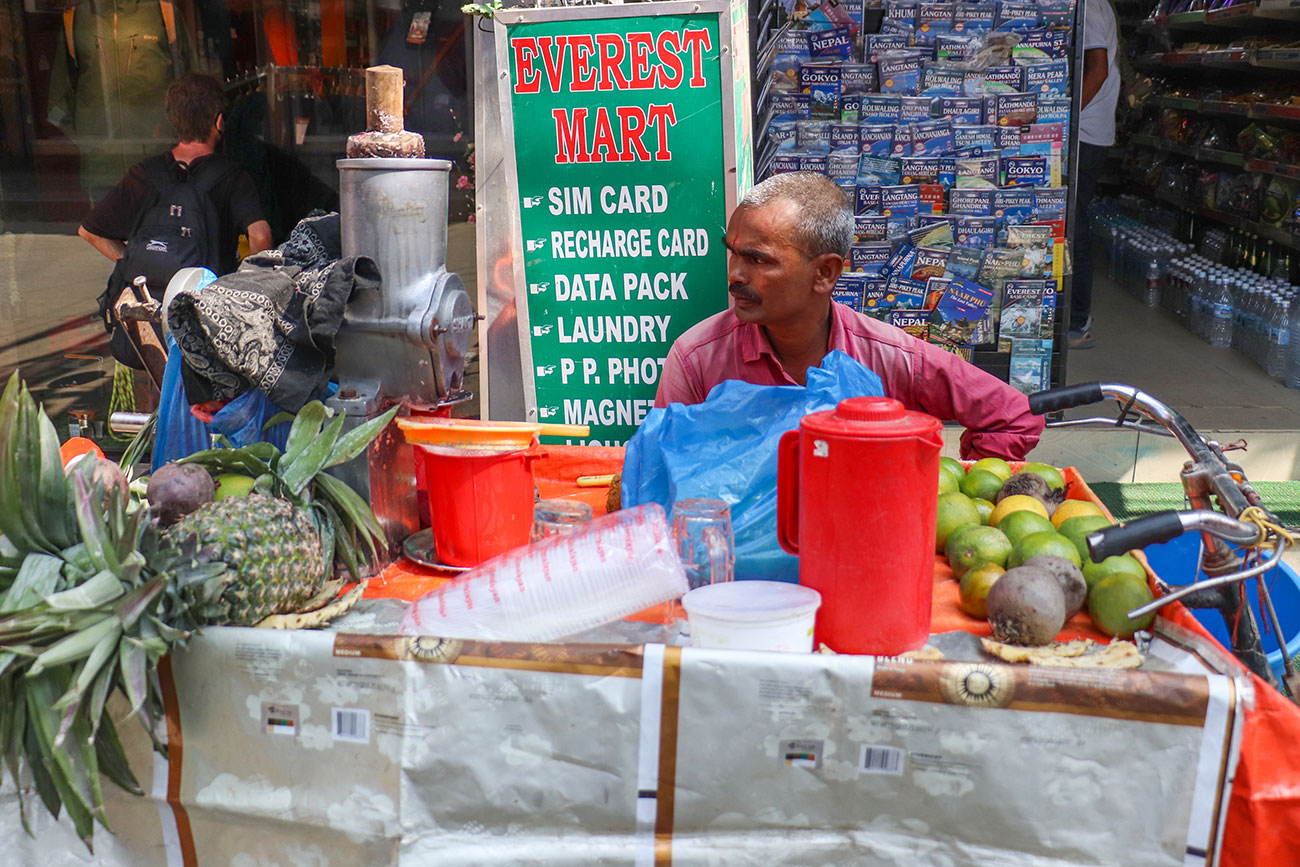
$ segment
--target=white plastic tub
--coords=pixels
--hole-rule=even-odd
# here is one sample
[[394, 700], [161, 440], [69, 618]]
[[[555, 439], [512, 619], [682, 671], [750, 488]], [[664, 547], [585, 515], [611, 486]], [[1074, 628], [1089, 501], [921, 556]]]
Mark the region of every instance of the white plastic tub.
[[681, 598], [689, 619], [691, 643], [695, 647], [796, 652], [810, 652], [813, 648], [813, 633], [816, 612], [821, 603], [820, 594], [815, 590], [792, 583], [754, 580], [742, 580], [703, 586], [690, 591]]

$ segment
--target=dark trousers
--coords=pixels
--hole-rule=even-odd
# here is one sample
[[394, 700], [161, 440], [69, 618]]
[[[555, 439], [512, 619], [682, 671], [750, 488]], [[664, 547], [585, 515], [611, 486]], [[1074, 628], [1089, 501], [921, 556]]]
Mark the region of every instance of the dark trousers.
[[1078, 159], [1075, 198], [1075, 220], [1073, 228], [1072, 254], [1073, 270], [1071, 285], [1071, 305], [1069, 323], [1069, 330], [1079, 331], [1083, 329], [1091, 313], [1092, 291], [1092, 260], [1091, 231], [1088, 213], [1090, 204], [1095, 194], [1096, 184], [1107, 148], [1080, 141]]

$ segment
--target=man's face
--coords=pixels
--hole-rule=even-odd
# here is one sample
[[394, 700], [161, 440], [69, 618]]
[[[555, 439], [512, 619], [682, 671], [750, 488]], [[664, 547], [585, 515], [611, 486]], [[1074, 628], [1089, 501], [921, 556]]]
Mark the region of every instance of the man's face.
[[824, 315], [824, 304], [843, 260], [834, 254], [811, 257], [791, 240], [797, 212], [795, 204], [787, 200], [777, 199], [762, 207], [740, 207], [734, 211], [728, 224], [725, 241], [728, 252], [728, 278], [731, 309], [741, 321], [763, 325], [780, 325], [811, 316]]

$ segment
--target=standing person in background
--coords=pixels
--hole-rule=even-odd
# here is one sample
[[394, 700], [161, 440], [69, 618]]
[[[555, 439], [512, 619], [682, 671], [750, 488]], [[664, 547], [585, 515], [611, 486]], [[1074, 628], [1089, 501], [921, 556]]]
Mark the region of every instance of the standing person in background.
[[1095, 345], [1091, 312], [1092, 304], [1092, 269], [1088, 209], [1094, 195], [1105, 152], [1115, 142], [1115, 112], [1121, 86], [1118, 64], [1117, 22], [1109, 0], [1085, 0], [1083, 10], [1084, 61], [1079, 124], [1080, 145], [1078, 154], [1074, 236], [1072, 248], [1073, 271], [1071, 305], [1067, 342], [1071, 349], [1087, 349]]

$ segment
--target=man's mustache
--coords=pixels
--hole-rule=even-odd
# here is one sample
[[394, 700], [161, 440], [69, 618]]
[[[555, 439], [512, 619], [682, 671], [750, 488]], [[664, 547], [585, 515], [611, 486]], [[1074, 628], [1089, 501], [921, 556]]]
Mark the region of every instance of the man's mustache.
[[731, 283], [728, 289], [730, 294], [742, 300], [758, 303], [761, 301], [760, 296], [748, 288], [741, 284]]

